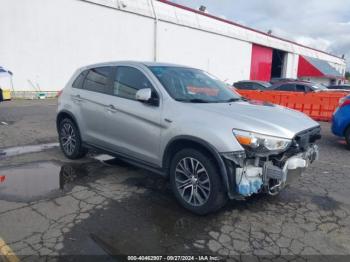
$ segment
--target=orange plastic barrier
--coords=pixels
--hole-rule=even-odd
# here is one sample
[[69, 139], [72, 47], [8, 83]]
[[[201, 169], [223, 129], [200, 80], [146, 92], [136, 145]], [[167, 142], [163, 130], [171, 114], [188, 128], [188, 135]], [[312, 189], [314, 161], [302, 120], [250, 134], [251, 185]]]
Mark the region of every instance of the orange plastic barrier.
[[254, 100], [269, 102], [280, 105], [300, 111], [308, 115], [312, 118], [319, 121], [331, 121], [333, 113], [339, 105], [339, 99], [349, 94], [348, 92], [326, 92], [304, 93], [293, 92], [277, 91], [266, 91], [244, 90], [235, 90], [244, 97]]

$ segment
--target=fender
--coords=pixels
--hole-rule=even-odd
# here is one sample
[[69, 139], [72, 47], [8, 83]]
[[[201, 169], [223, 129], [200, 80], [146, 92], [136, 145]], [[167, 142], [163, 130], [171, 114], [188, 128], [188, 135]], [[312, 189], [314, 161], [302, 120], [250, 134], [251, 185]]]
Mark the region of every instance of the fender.
[[58, 122], [60, 115], [65, 114], [69, 115], [70, 117], [71, 118], [72, 118], [76, 125], [79, 131], [80, 134], [80, 130], [76, 117], [69, 111], [64, 109], [59, 112], [58, 113], [56, 119], [56, 127], [58, 131], [59, 125], [58, 127], [59, 121]]
[[219, 172], [223, 182], [228, 194], [229, 198], [234, 198], [234, 191], [232, 187], [231, 188], [229, 180], [230, 181], [226, 166], [222, 158], [219, 153], [214, 146], [204, 140], [201, 139], [197, 137], [189, 136], [185, 135], [181, 135], [175, 137], [171, 139], [165, 148], [163, 156], [163, 160], [162, 164], [163, 168], [168, 169], [168, 162], [167, 164], [168, 155], [172, 145], [177, 141], [182, 140], [184, 140], [198, 144], [206, 149], [215, 159], [216, 163], [217, 163], [219, 168]]

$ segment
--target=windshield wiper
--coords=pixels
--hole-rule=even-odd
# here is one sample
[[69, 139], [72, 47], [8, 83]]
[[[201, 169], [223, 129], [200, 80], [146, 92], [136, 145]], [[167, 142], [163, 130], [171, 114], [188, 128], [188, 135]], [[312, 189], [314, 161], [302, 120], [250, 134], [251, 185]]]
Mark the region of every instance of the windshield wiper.
[[182, 100], [177, 100], [180, 101], [184, 102], [197, 103], [210, 103], [210, 101], [208, 101], [201, 99], [199, 99], [195, 98], [197, 99], [193, 99], [185, 100], [186, 99]]
[[177, 99], [177, 101], [191, 103], [226, 103], [242, 101], [248, 101], [248, 99], [242, 97], [240, 98], [232, 98], [228, 100], [222, 101], [209, 101], [201, 99], [196, 98], [192, 99], [187, 99], [189, 100], [183, 99]]
[[209, 103], [211, 102], [206, 100], [200, 99], [190, 99], [189, 102], [194, 103]]
[[229, 102], [234, 102], [243, 101], [247, 101], [249, 100], [243, 97], [239, 97], [241, 98], [229, 98], [231, 99], [224, 101], [228, 103]]

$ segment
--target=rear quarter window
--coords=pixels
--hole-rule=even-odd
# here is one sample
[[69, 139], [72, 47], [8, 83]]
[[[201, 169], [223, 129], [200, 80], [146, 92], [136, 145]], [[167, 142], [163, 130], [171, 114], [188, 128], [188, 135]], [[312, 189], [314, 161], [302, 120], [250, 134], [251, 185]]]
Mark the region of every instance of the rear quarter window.
[[84, 71], [77, 76], [73, 82], [72, 87], [75, 88], [81, 89], [83, 88], [83, 84], [88, 71], [86, 71], [88, 70]]

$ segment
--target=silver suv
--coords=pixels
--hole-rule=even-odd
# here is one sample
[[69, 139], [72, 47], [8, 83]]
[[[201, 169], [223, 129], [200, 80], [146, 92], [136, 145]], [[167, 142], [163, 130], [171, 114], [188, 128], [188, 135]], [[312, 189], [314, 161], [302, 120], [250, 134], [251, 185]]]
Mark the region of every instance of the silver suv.
[[112, 62], [83, 67], [76, 72], [61, 93], [58, 105], [57, 126], [62, 152], [70, 159], [77, 159], [83, 157], [89, 148], [94, 148], [169, 178], [174, 193], [181, 205], [197, 214], [205, 214], [219, 209], [230, 199], [242, 199], [258, 193], [278, 194], [291, 179], [298, 178], [303, 170], [318, 157], [318, 149], [315, 143], [320, 137], [320, 128], [319, 124], [300, 112], [267, 103], [246, 100], [210, 74], [198, 69], [169, 64], [133, 62]]

